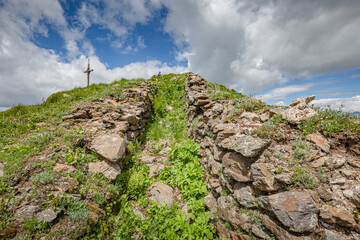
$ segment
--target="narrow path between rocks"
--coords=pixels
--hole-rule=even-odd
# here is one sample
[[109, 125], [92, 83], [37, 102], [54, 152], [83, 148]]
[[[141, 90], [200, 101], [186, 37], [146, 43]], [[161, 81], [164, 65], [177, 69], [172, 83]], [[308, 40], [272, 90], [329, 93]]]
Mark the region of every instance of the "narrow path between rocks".
[[109, 218], [100, 222], [91, 234], [86, 235], [84, 239], [104, 238], [125, 239], [213, 239], [215, 232], [214, 228], [209, 225], [209, 213], [205, 210], [203, 198], [208, 194], [206, 184], [203, 180], [204, 174], [201, 168], [197, 154], [199, 150], [198, 144], [189, 139], [188, 140], [183, 97], [183, 87], [186, 74], [170, 80], [171, 75], [167, 75], [155, 80], [158, 86], [158, 93], [153, 101], [154, 113], [149, 122], [146, 131], [141, 140], [130, 144], [128, 148], [127, 164], [116, 182], [121, 186], [122, 194], [120, 198], [109, 206], [108, 214]]

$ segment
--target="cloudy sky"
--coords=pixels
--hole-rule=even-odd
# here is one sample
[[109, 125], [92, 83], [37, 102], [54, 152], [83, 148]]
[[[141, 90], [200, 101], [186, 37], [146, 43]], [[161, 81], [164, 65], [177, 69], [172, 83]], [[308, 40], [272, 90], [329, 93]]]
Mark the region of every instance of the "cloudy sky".
[[83, 72], [87, 66], [87, 58], [90, 57], [93, 71], [91, 78], [92, 83], [104, 82], [109, 83], [120, 78], [148, 78], [160, 71], [164, 73], [178, 73], [190, 71], [200, 74], [208, 80], [228, 86], [244, 93], [253, 95], [271, 104], [279, 103], [288, 104], [297, 97], [307, 95], [316, 95], [315, 104], [339, 107], [342, 103], [347, 111], [360, 111], [360, 0], [301, 0], [180, 0], [90, 0], [86, 1], [74, 0], [0, 0], [0, 110], [19, 104], [31, 104], [40, 103], [42, 98], [58, 91], [86, 85], [86, 77]]

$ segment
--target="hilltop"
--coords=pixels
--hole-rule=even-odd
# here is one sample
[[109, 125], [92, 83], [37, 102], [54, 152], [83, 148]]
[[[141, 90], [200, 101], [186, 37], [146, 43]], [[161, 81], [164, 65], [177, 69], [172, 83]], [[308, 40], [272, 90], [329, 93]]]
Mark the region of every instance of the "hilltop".
[[189, 73], [155, 76], [148, 80], [141, 79], [116, 81], [109, 85], [101, 84], [53, 94], [43, 104], [30, 106], [17, 106], [0, 114], [0, 238], [35, 239], [264, 239], [360, 239], [359, 215], [360, 199], [359, 171], [360, 165], [360, 118], [337, 110], [312, 108], [308, 105], [315, 97], [304, 97], [297, 99], [288, 107], [271, 106], [218, 84], [209, 83], [199, 75]]

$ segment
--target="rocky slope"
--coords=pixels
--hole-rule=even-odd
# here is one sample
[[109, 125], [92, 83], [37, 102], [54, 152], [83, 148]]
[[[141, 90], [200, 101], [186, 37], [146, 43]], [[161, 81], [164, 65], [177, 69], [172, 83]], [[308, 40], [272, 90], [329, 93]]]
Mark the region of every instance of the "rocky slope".
[[147, 80], [119, 81], [109, 85], [93, 85], [87, 88], [55, 94], [41, 105], [15, 108], [3, 113], [0, 122], [0, 238], [33, 239], [260, 239], [360, 239], [359, 213], [360, 199], [359, 171], [360, 163], [360, 134], [359, 119], [339, 112], [316, 110], [307, 106], [314, 97], [304, 97], [296, 100], [287, 108], [270, 106], [219, 85], [213, 84], [194, 74], [168, 75]]
[[[298, 98], [287, 108], [275, 108], [264, 106], [261, 102], [241, 96], [235, 101], [229, 98], [216, 97], [216, 92], [200, 75], [189, 75], [185, 85], [188, 134], [201, 145], [202, 166], [206, 172], [206, 180], [211, 191], [205, 198], [205, 203], [213, 214], [219, 236], [223, 238], [242, 239], [249, 239], [253, 238], [268, 239], [275, 237], [279, 239], [360, 239], [360, 230], [358, 209], [359, 205], [359, 191], [360, 135], [353, 133], [340, 133], [327, 137], [317, 131], [305, 136], [298, 128], [302, 121], [313, 118], [318, 113], [307, 105], [315, 96]], [[217, 213], [221, 219], [216, 220]]]

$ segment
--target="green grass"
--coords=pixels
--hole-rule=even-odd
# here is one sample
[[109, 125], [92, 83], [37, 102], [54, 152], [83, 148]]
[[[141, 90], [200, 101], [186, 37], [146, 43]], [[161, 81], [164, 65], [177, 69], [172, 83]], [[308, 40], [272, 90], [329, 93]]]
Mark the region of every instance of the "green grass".
[[312, 133], [316, 131], [321, 131], [326, 137], [335, 133], [343, 132], [347, 134], [356, 133], [360, 133], [360, 116], [353, 116], [349, 114], [351, 113], [344, 112], [340, 109], [335, 110], [328, 107], [323, 108], [314, 108], [319, 113], [312, 118], [304, 121], [299, 125], [299, 129], [302, 131], [305, 136]]
[[[142, 140], [142, 144], [148, 143], [157, 152], [161, 151], [163, 147], [155, 147], [159, 141], [167, 140], [173, 149], [168, 153], [173, 168], [167, 167], [160, 173], [159, 179], [155, 180], [148, 177], [148, 167], [144, 166], [138, 159], [142, 151], [140, 142], [128, 145], [127, 164], [115, 184], [119, 187], [121, 195], [118, 201], [113, 202], [112, 208], [116, 215], [96, 227], [93, 233], [83, 239], [99, 239], [109, 237], [115, 239], [133, 239], [134, 235], [141, 233], [140, 239], [213, 239], [214, 232], [209, 225], [209, 214], [205, 211], [203, 198], [207, 193], [206, 184], [202, 179], [204, 175], [201, 168], [197, 154], [199, 147], [195, 142], [187, 139], [186, 123], [183, 105], [183, 86], [186, 75], [181, 75], [180, 81], [168, 81], [176, 75], [171, 74], [160, 77], [154, 77], [150, 80], [158, 84], [158, 93], [153, 99], [154, 113], [147, 126], [147, 130]], [[175, 204], [170, 208], [166, 205], [159, 206], [154, 202], [149, 202], [145, 192], [149, 185], [157, 181], [161, 181], [174, 187], [176, 186], [180, 189], [183, 199], [188, 205], [189, 219], [181, 211], [180, 207]], [[131, 201], [142, 207], [147, 214], [145, 220], [141, 220], [140, 216], [135, 213], [132, 206]], [[174, 112], [167, 111], [166, 106], [173, 106]]]

